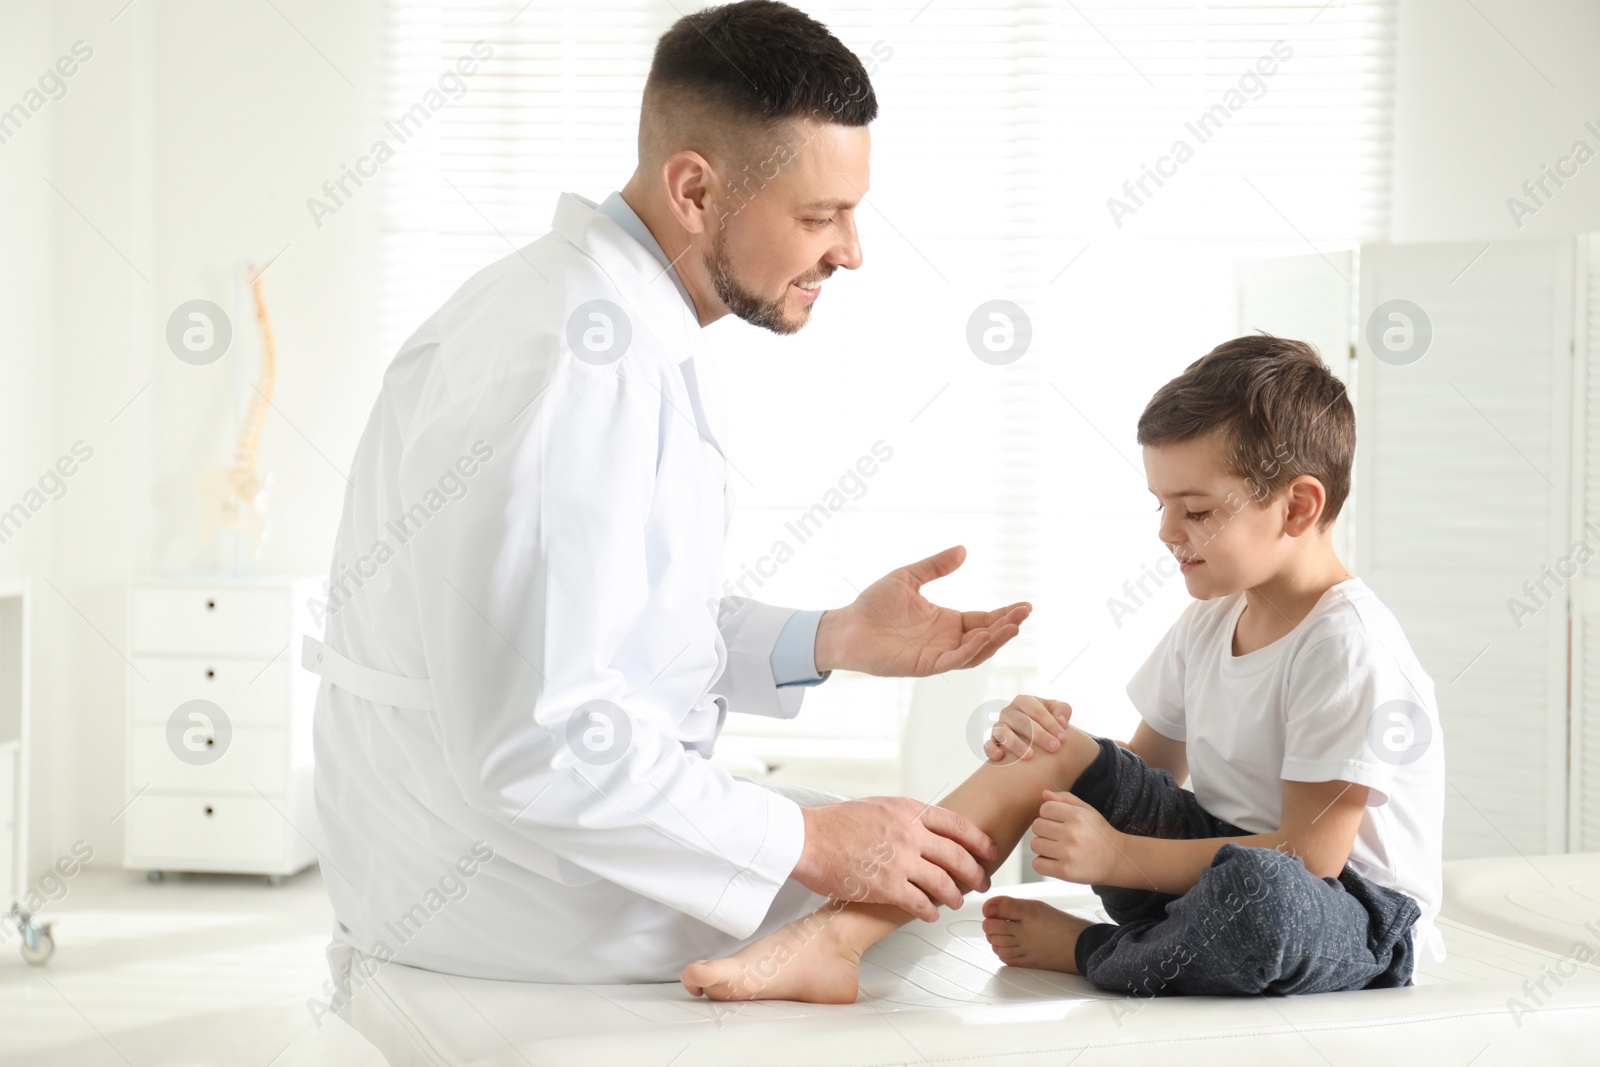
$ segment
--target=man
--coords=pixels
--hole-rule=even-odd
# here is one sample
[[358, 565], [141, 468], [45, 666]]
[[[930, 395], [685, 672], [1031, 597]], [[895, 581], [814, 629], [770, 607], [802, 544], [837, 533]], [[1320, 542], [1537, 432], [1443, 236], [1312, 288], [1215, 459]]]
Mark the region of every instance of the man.
[[388, 371], [357, 452], [335, 552], [325, 646], [310, 642], [307, 664], [325, 676], [315, 729], [318, 811], [327, 841], [323, 867], [337, 922], [330, 956], [337, 977], [356, 952], [456, 974], [547, 982], [671, 981], [689, 960], [726, 953], [838, 896], [894, 904], [926, 919], [986, 882], [994, 845], [962, 817], [901, 797], [845, 801], [738, 780], [707, 760], [728, 711], [793, 717], [804, 689], [836, 667], [886, 675], [921, 676], [980, 663], [1016, 634], [1029, 605], [965, 614], [930, 605], [918, 588], [961, 565], [960, 547], [891, 573], [839, 611], [800, 612], [718, 595], [730, 502], [721, 412], [700, 329], [730, 312], [781, 334], [800, 329], [828, 276], [862, 262], [853, 216], [868, 183], [868, 127], [877, 105], [861, 63], [819, 24], [787, 5], [753, 0], [686, 16], [661, 37], [643, 98], [638, 168], [623, 190], [598, 206], [569, 193], [559, 200], [553, 232], [476, 274], [408, 340]]

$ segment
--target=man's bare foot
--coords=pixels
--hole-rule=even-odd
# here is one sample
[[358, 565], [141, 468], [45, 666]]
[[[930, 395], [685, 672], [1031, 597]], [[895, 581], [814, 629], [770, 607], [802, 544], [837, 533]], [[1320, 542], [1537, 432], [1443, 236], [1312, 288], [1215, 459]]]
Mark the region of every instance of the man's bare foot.
[[1092, 922], [1061, 911], [1041, 901], [1000, 896], [985, 900], [983, 930], [994, 952], [1005, 965], [1058, 971], [1078, 975], [1075, 961], [1075, 949], [1079, 936]]
[[816, 1003], [852, 1003], [857, 999], [859, 966], [863, 949], [855, 947], [860, 917], [840, 907], [840, 902], [834, 900], [811, 915], [749, 945], [731, 957], [691, 963], [680, 974], [681, 983], [689, 993], [720, 1001], [739, 1000], [784, 999]]

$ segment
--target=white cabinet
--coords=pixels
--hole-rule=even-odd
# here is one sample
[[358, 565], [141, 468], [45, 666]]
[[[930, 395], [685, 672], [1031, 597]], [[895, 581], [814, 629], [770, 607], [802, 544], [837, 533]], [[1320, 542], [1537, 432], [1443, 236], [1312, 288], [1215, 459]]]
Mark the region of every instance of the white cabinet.
[[130, 589], [130, 658], [126, 756], [125, 866], [133, 869], [250, 873], [280, 876], [295, 873], [313, 862], [318, 835], [312, 795], [312, 717], [317, 688], [316, 677], [294, 668], [303, 634], [320, 635], [309, 605], [319, 598], [315, 579], [265, 579], [168, 580], [137, 583]]
[[16, 824], [18, 820], [19, 806], [16, 801], [16, 774], [20, 745], [18, 741], [0, 743], [0, 911], [7, 906], [19, 881], [18, 877]]

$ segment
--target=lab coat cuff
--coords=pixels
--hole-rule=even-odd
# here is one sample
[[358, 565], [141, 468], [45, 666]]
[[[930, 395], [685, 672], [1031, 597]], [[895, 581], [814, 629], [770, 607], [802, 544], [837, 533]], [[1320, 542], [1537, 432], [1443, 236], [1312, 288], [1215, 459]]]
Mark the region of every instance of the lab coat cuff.
[[728, 659], [722, 674], [713, 686], [713, 692], [725, 698], [730, 711], [786, 719], [795, 717], [799, 712], [806, 687], [802, 685], [781, 686], [774, 672], [773, 653], [785, 628], [796, 613], [795, 609], [772, 606], [744, 598], [730, 597], [722, 601], [719, 623]]
[[748, 866], [736, 873], [706, 921], [734, 937], [743, 938], [751, 936], [765, 920], [777, 895], [800, 860], [805, 840], [805, 825], [800, 803], [753, 783], [745, 786], [765, 798], [766, 829], [762, 842]]

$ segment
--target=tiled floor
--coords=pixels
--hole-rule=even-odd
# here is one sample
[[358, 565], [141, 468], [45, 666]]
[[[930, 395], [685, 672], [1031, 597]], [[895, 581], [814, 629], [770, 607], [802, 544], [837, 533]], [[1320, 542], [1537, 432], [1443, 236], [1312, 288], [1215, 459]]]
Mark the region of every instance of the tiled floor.
[[154, 885], [142, 873], [84, 868], [67, 885], [67, 893], [37, 916], [52, 923], [57, 952], [44, 968], [23, 963], [14, 931], [7, 922], [0, 950], [0, 1064], [46, 1067], [190, 1067], [383, 1066], [382, 1056], [336, 1017], [323, 1017], [319, 1027], [306, 1002], [322, 998], [327, 972], [323, 954], [332, 915], [315, 867], [273, 888], [260, 878], [176, 874]]

